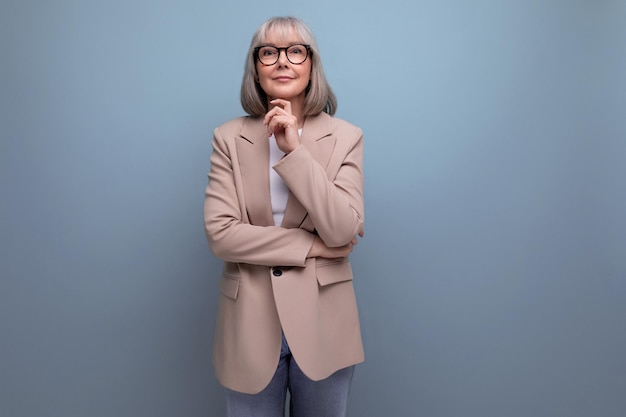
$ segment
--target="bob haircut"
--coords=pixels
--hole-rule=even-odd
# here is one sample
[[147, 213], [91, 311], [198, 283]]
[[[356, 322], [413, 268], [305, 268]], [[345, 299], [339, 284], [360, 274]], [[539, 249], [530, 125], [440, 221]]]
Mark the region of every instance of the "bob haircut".
[[241, 104], [245, 112], [252, 116], [263, 116], [268, 110], [268, 99], [257, 80], [255, 48], [262, 45], [270, 31], [275, 31], [279, 36], [286, 35], [293, 30], [301, 39], [304, 44], [310, 45], [310, 51], [308, 59], [312, 61], [310, 81], [305, 93], [304, 116], [311, 116], [319, 114], [323, 111], [332, 116], [336, 113], [337, 105], [336, 97], [330, 86], [324, 73], [318, 47], [312, 31], [302, 20], [296, 17], [286, 16], [288, 17], [273, 17], [262, 24], [256, 31], [251, 41], [246, 60], [240, 95]]

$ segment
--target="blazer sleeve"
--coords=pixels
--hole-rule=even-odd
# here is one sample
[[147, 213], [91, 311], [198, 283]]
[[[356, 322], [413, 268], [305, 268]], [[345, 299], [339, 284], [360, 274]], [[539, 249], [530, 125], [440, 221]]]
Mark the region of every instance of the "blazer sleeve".
[[237, 156], [233, 140], [228, 141], [217, 128], [214, 132], [212, 144], [213, 150], [210, 161], [209, 181], [205, 191], [204, 212], [205, 230], [210, 248], [214, 255], [226, 261], [268, 266], [305, 266], [306, 258], [315, 238], [314, 234], [302, 229], [288, 229], [275, 226], [261, 226], [249, 224], [245, 210], [245, 202], [241, 187], [237, 187], [237, 181], [241, 181], [240, 174], [234, 167], [238, 166]]
[[349, 243], [363, 228], [364, 221], [363, 174], [362, 166], [363, 154], [362, 130], [349, 124], [349, 128], [343, 128], [336, 132], [337, 142], [327, 168], [322, 167], [312, 156], [305, 146], [301, 145], [283, 158], [273, 167], [285, 182], [290, 190], [307, 211], [317, 233], [328, 247], [338, 247]]

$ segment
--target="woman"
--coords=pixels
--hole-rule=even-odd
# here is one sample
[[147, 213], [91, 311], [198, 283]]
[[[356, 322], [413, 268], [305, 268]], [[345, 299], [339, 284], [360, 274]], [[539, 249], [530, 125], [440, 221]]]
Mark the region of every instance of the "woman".
[[291, 417], [344, 416], [354, 365], [364, 360], [357, 309], [352, 282], [352, 272], [348, 257], [363, 232], [362, 132], [359, 128], [334, 117], [336, 99], [325, 77], [315, 40], [309, 28], [298, 18], [278, 17], [267, 20], [254, 34], [248, 53], [241, 91], [242, 106], [249, 116], [234, 119], [215, 129], [210, 170], [204, 209], [205, 228], [212, 253], [225, 261], [222, 276], [213, 357], [217, 378], [225, 388], [228, 416], [283, 417], [287, 389], [291, 397]]

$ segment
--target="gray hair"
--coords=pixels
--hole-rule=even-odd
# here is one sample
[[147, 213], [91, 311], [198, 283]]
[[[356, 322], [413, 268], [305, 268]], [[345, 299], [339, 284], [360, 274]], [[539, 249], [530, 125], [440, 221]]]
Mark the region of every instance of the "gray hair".
[[305, 93], [304, 116], [316, 115], [323, 111], [331, 115], [335, 114], [337, 107], [336, 97], [325, 76], [317, 44], [313, 34], [309, 27], [300, 18], [288, 16], [286, 17], [273, 17], [264, 22], [256, 31], [252, 38], [246, 60], [240, 95], [241, 104], [245, 112], [252, 116], [262, 116], [268, 111], [268, 99], [257, 80], [254, 49], [262, 44], [267, 37], [268, 31], [274, 31], [280, 36], [294, 30], [301, 38], [303, 43], [310, 45], [310, 58], [312, 62], [310, 81]]

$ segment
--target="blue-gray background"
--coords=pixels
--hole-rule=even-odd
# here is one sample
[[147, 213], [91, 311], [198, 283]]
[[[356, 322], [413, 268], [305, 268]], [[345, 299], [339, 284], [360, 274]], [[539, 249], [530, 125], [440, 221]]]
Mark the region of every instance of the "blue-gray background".
[[213, 378], [210, 356], [220, 262], [209, 253], [204, 236], [201, 212], [213, 127], [242, 113], [237, 99], [245, 52], [254, 29], [268, 16], [293, 13], [304, 18], [317, 34], [327, 74], [339, 98], [338, 115], [364, 128], [366, 143], [366, 234], [353, 255], [367, 361], [356, 369], [349, 416], [508, 417], [546, 416], [619, 417], [626, 415], [626, 2], [605, 0], [433, 1], [294, 1], [290, 3], [141, 0], [73, 1], [3, 0], [0, 9], [1, 248], [0, 313], [0, 415], [4, 417], [221, 416], [224, 409], [222, 393]]

